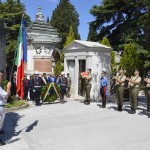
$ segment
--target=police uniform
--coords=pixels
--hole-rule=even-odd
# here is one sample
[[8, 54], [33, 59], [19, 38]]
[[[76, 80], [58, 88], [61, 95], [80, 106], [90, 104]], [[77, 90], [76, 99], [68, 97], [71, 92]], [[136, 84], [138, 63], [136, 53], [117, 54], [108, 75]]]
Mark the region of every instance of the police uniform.
[[137, 102], [139, 91], [141, 79], [142, 78], [138, 75], [134, 76], [132, 76], [130, 80], [132, 81], [136, 81], [138, 83], [134, 84], [130, 82], [129, 83], [129, 95], [130, 101], [131, 109], [135, 114], [137, 107]]
[[28, 79], [25, 78], [24, 81], [24, 99], [27, 100], [28, 98], [28, 93], [30, 84]]
[[106, 98], [108, 95], [108, 88], [107, 87], [109, 84], [108, 78], [104, 76], [105, 77], [101, 77], [100, 82], [100, 92], [102, 99], [102, 107], [105, 108], [106, 106]]
[[[92, 74], [90, 73], [86, 76], [85, 81], [85, 88], [86, 98], [86, 102], [85, 100], [86, 104], [88, 104], [90, 103], [90, 96], [91, 86]], [[87, 78], [88, 78], [88, 79], [87, 80]]]
[[34, 96], [36, 104], [36, 105], [40, 105], [40, 101], [41, 91], [42, 81], [41, 77], [36, 77], [33, 79], [34, 91]]
[[124, 94], [124, 90], [125, 86], [124, 88], [126, 77], [124, 74], [119, 74], [117, 77], [118, 80], [122, 82], [123, 83], [121, 83], [116, 80], [116, 92], [117, 102], [118, 110], [121, 111], [122, 111], [123, 103]]
[[146, 92], [145, 95], [146, 93], [147, 103], [147, 111], [150, 111], [150, 77], [147, 77], [146, 80], [148, 83], [146, 85]]

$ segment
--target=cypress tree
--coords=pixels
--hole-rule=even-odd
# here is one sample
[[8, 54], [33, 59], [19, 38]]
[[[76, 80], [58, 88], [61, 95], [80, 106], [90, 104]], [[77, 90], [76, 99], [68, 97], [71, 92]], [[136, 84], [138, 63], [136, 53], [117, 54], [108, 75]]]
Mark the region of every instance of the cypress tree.
[[71, 25], [69, 32], [69, 33], [67, 37], [66, 42], [64, 46], [64, 47], [68, 46], [71, 42], [75, 40], [75, 38], [72, 26]]
[[[112, 49], [111, 56], [111, 74], [115, 74], [116, 72], [116, 66], [115, 57], [115, 53]], [[107, 37], [105, 36], [101, 42], [101, 44], [105, 45], [109, 47], [111, 47], [110, 43]]]
[[142, 62], [136, 50], [135, 46], [131, 43], [129, 44], [127, 44], [124, 49], [124, 51], [122, 57], [120, 61], [120, 66], [122, 66], [126, 71], [126, 75], [129, 76], [133, 75], [135, 69], [143, 70], [142, 69]]
[[76, 10], [74, 6], [70, 3], [70, 0], [60, 0], [59, 3], [54, 11], [53, 10], [52, 16], [50, 22], [50, 24], [56, 28], [57, 28], [61, 38], [62, 38], [62, 41], [60, 43], [59, 48], [63, 48], [66, 42], [66, 38], [69, 32], [70, 26], [72, 26], [75, 38], [76, 39], [80, 39], [80, 36], [78, 32], [79, 20], [79, 15]]
[[59, 62], [61, 61], [58, 61], [55, 66], [54, 69], [54, 74], [58, 77], [61, 73], [63, 71], [63, 67], [61, 63]]

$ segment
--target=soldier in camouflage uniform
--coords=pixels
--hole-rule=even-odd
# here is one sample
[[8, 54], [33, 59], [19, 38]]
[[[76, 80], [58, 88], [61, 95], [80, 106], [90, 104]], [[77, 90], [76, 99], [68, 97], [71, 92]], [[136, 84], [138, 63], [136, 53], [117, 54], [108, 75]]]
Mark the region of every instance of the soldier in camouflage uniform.
[[129, 81], [128, 85], [129, 89], [129, 94], [131, 109], [131, 114], [135, 114], [136, 113], [137, 105], [137, 101], [140, 87], [141, 79], [141, 77], [139, 75], [139, 71], [136, 69], [134, 73], [134, 76], [131, 76], [131, 78], [127, 78], [125, 79]]
[[118, 73], [115, 77], [112, 78], [114, 78], [116, 82], [115, 87], [116, 85], [116, 93], [117, 101], [118, 111], [122, 111], [123, 104], [124, 92], [125, 87], [124, 86], [126, 78], [126, 76], [124, 74], [124, 69], [121, 67], [119, 71], [119, 75]]
[[147, 111], [150, 112], [150, 71], [149, 69], [147, 77], [143, 80], [146, 82], [145, 92], [145, 94], [147, 101]]

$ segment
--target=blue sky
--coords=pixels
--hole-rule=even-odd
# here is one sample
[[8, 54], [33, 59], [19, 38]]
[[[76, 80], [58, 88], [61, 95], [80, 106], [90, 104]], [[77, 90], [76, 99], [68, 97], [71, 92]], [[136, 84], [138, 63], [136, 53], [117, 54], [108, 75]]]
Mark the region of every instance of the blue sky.
[[[90, 22], [94, 20], [94, 18], [89, 12], [89, 11], [92, 7], [92, 6], [96, 5], [100, 5], [101, 1], [102, 0], [70, 0], [70, 1], [75, 7], [79, 15], [79, 16], [80, 21], [79, 32], [81, 36], [81, 40], [87, 40], [87, 36], [89, 31], [89, 27], [88, 22]], [[44, 17], [46, 21], [47, 17], [52, 15], [52, 11], [55, 9], [59, 2], [59, 0], [21, 0], [21, 2], [25, 4], [27, 13], [31, 18], [32, 21], [36, 20], [35, 19], [35, 15], [37, 12], [37, 7], [40, 6], [42, 7]], [[2, 0], [2, 2], [4, 1], [6, 0]]]

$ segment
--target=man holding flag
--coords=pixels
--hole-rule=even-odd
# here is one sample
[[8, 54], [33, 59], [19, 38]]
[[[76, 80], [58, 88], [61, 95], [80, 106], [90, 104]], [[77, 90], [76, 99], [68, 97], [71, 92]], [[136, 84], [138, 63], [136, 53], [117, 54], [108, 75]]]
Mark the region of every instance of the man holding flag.
[[27, 62], [27, 49], [26, 34], [25, 25], [25, 21], [23, 18], [22, 20], [19, 33], [18, 43], [18, 47], [17, 52], [16, 59], [15, 63], [17, 67], [17, 75], [16, 86], [16, 90], [18, 95], [22, 100], [24, 97], [24, 87], [23, 83], [24, 75], [24, 63]]

